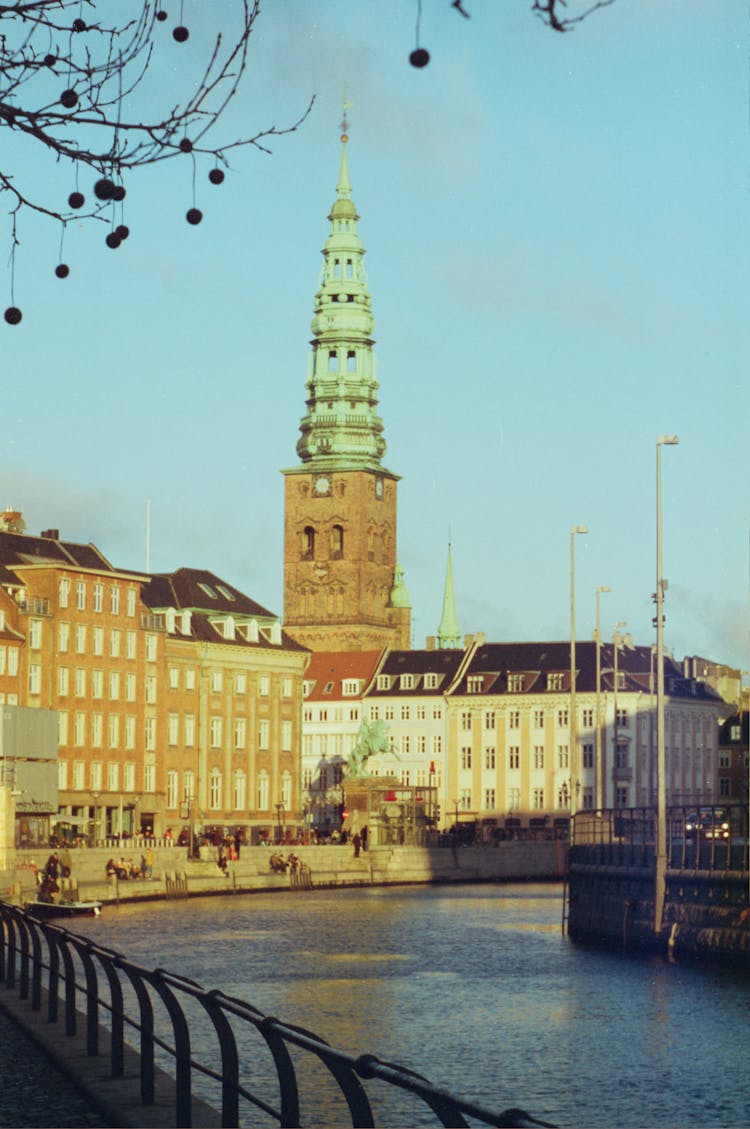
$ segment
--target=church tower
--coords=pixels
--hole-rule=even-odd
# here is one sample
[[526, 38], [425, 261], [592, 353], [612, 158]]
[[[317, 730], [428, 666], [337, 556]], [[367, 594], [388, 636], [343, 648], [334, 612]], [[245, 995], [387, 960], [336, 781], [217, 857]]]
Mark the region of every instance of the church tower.
[[301, 464], [285, 471], [284, 584], [284, 630], [311, 650], [371, 650], [388, 645], [398, 649], [410, 648], [410, 603], [396, 555], [397, 489], [398, 476], [381, 465], [386, 446], [377, 406], [378, 386], [373, 334], [374, 323], [364, 264], [364, 250], [357, 231], [359, 216], [353, 202], [347, 162], [347, 120], [342, 123], [342, 153], [336, 197], [329, 215], [330, 231], [323, 250], [324, 261], [315, 300], [306, 392], [306, 412], [300, 423], [301, 436], [296, 447]]

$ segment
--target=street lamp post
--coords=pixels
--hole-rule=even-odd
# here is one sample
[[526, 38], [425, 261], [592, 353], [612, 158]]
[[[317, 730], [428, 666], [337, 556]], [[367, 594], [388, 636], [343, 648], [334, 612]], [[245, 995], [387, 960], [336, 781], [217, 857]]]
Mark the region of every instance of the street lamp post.
[[579, 771], [577, 749], [576, 683], [575, 613], [575, 535], [588, 533], [588, 527], [583, 524], [572, 527], [570, 534], [570, 706], [569, 721], [570, 809], [571, 820], [575, 814], [577, 797], [576, 792], [579, 785]]
[[617, 621], [613, 636], [613, 754], [612, 758], [613, 778], [613, 807], [620, 807], [618, 797], [617, 786], [618, 750], [618, 738], [619, 734], [618, 717], [618, 703], [619, 673], [618, 656], [623, 640], [620, 629], [627, 626], [626, 621]]
[[657, 935], [661, 933], [666, 886], [667, 843], [666, 838], [666, 762], [664, 716], [663, 610], [664, 594], [667, 584], [662, 575], [662, 507], [661, 484], [661, 448], [665, 445], [677, 445], [679, 441], [677, 435], [660, 435], [656, 444], [656, 590], [654, 598], [656, 606], [655, 624], [656, 628], [657, 696], [657, 835], [656, 850], [654, 930]]
[[595, 777], [596, 797], [595, 806], [597, 811], [601, 812], [604, 806], [603, 771], [600, 697], [601, 677], [601, 638], [600, 615], [600, 595], [611, 591], [610, 586], [603, 585], [596, 587], [596, 622], [595, 633], [596, 655], [596, 692], [595, 709], [596, 713], [595, 724]]

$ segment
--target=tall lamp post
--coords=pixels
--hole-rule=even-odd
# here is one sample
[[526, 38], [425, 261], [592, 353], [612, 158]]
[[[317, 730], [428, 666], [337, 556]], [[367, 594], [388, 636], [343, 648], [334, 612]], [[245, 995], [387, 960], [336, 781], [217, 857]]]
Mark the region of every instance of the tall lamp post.
[[654, 931], [657, 935], [661, 932], [666, 888], [667, 839], [666, 831], [666, 763], [664, 713], [663, 611], [664, 593], [668, 583], [662, 578], [662, 506], [661, 483], [661, 448], [665, 445], [677, 445], [679, 441], [677, 435], [659, 435], [656, 445], [656, 591], [654, 597], [656, 608], [657, 715], [657, 835], [656, 850]]
[[606, 585], [596, 587], [596, 622], [595, 633], [596, 655], [596, 685], [595, 714], [595, 775], [596, 797], [595, 806], [597, 811], [602, 812], [604, 805], [602, 744], [600, 698], [601, 676], [601, 638], [600, 615], [600, 594], [611, 592], [611, 587]]
[[579, 785], [579, 771], [577, 749], [576, 684], [575, 612], [575, 535], [588, 534], [588, 527], [583, 524], [572, 527], [570, 534], [570, 713], [569, 717], [570, 769], [570, 818], [576, 814], [577, 789]]

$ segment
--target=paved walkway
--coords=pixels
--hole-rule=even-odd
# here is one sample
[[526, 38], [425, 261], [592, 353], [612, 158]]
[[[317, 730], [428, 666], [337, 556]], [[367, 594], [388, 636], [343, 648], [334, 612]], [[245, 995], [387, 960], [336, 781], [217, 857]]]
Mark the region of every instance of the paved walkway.
[[73, 1085], [5, 1012], [0, 1009], [0, 1126], [27, 1129], [72, 1129], [76, 1127], [98, 1129], [106, 1124], [103, 1116], [92, 1107]]

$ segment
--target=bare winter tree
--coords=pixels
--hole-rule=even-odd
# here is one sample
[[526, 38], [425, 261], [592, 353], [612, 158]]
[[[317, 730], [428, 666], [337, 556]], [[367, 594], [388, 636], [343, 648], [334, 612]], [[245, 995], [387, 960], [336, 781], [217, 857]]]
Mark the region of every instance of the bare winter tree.
[[[0, 125], [4, 141], [0, 149], [0, 199], [9, 201], [12, 220], [11, 275], [11, 306], [4, 315], [11, 325], [21, 320], [21, 311], [12, 303], [18, 215], [28, 209], [64, 226], [74, 218], [105, 222], [110, 229], [104, 242], [114, 250], [130, 233], [122, 215], [130, 171], [179, 155], [209, 166], [208, 176], [213, 185], [223, 182], [228, 152], [248, 145], [267, 152], [268, 139], [297, 129], [308, 111], [286, 128], [267, 127], [252, 136], [218, 139], [216, 126], [236, 93], [246, 66], [250, 35], [259, 12], [259, 0], [229, 0], [220, 6], [210, 5], [215, 18], [224, 24], [209, 43], [200, 42], [202, 59], [185, 81], [183, 96], [175, 102], [160, 83], [167, 49], [188, 51], [191, 29], [185, 15], [185, 0], [171, 0], [180, 17], [173, 19], [157, 0], [19, 0], [0, 4]], [[45, 151], [52, 164], [68, 166], [70, 191], [60, 199], [58, 174], [40, 182], [37, 163], [21, 160], [21, 144]], [[187, 222], [197, 225], [203, 216], [195, 204], [186, 214]], [[208, 8], [196, 2], [193, 9], [205, 23]], [[61, 261], [55, 271], [62, 279], [70, 269]], [[28, 182], [23, 179], [23, 170], [35, 169]]]
[[568, 0], [533, 0], [532, 9], [549, 27], [559, 32], [566, 32], [585, 19], [595, 10], [612, 5], [616, 0], [598, 0], [585, 6], [583, 10], [572, 14], [568, 8]]

